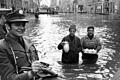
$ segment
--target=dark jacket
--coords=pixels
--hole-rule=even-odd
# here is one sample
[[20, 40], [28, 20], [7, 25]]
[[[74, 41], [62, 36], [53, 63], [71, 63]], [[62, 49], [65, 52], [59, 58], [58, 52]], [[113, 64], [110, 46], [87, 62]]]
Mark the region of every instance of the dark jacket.
[[68, 53], [67, 53], [63, 50], [61, 51], [63, 51], [62, 58], [62, 63], [69, 63], [67, 64], [72, 63], [78, 63], [79, 61], [79, 53], [82, 49], [80, 39], [76, 36], [74, 36], [73, 40], [70, 39], [70, 35], [69, 35], [65, 37], [64, 37], [62, 41], [58, 46], [59, 51], [61, 49], [63, 49], [63, 46], [62, 42], [64, 41], [68, 41], [69, 43], [69, 45], [70, 49]]
[[[31, 62], [35, 60], [38, 60], [38, 56], [35, 50], [35, 47], [31, 46], [33, 45], [30, 40], [25, 37], [23, 37], [23, 38], [25, 45], [25, 49], [17, 42], [18, 41], [14, 39], [8, 35], [5, 39], [0, 40], [0, 71], [1, 79], [4, 80], [29, 80], [28, 73], [21, 73], [19, 72], [21, 69], [21, 67], [31, 67]], [[17, 71], [18, 69], [18, 74], [17, 75]], [[15, 56], [12, 55], [15, 54]], [[15, 59], [17, 61], [15, 62]], [[14, 64], [16, 63], [17, 63], [18, 64]]]

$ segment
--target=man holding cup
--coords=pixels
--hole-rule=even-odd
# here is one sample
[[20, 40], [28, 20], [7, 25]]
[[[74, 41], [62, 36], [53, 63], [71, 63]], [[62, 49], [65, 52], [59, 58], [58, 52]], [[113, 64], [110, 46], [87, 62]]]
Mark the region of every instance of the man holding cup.
[[71, 25], [69, 29], [69, 35], [65, 36], [61, 42], [58, 46], [58, 49], [61, 50], [61, 48], [63, 52], [62, 57], [62, 63], [68, 64], [72, 64], [79, 63], [79, 53], [82, 49], [80, 39], [76, 36], [75, 35], [76, 29], [76, 25]]

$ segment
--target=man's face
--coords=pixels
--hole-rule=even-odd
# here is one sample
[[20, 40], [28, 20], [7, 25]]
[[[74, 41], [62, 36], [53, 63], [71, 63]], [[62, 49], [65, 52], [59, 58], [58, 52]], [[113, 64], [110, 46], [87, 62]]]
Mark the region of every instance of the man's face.
[[75, 29], [70, 29], [69, 31], [71, 36], [74, 36], [76, 31]]
[[23, 36], [23, 35], [25, 31], [25, 22], [15, 22], [17, 23], [13, 23], [12, 22], [11, 27], [9, 31], [11, 34], [17, 37]]
[[94, 35], [94, 29], [93, 28], [89, 28], [87, 32], [88, 32], [88, 36], [93, 37]]

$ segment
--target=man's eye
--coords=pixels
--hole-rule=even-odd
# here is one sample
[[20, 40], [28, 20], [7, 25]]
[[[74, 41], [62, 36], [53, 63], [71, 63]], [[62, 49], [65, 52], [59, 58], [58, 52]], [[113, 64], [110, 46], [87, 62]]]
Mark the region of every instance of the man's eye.
[[15, 24], [16, 26], [20, 26], [20, 24]]
[[15, 24], [15, 26], [25, 26], [25, 24]]

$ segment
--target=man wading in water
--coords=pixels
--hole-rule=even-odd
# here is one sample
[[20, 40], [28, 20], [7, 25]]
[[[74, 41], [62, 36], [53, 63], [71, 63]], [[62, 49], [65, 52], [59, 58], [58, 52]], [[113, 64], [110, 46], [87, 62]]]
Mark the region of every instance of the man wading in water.
[[[69, 29], [69, 32], [70, 34], [64, 37], [61, 42], [58, 46], [58, 49], [61, 50], [61, 48], [63, 52], [62, 57], [62, 63], [68, 64], [72, 64], [79, 63], [79, 53], [82, 49], [80, 39], [76, 36], [75, 35], [76, 29], [76, 25], [71, 25]], [[64, 50], [66, 43], [68, 46], [69, 50], [65, 51], [65, 48]]]

